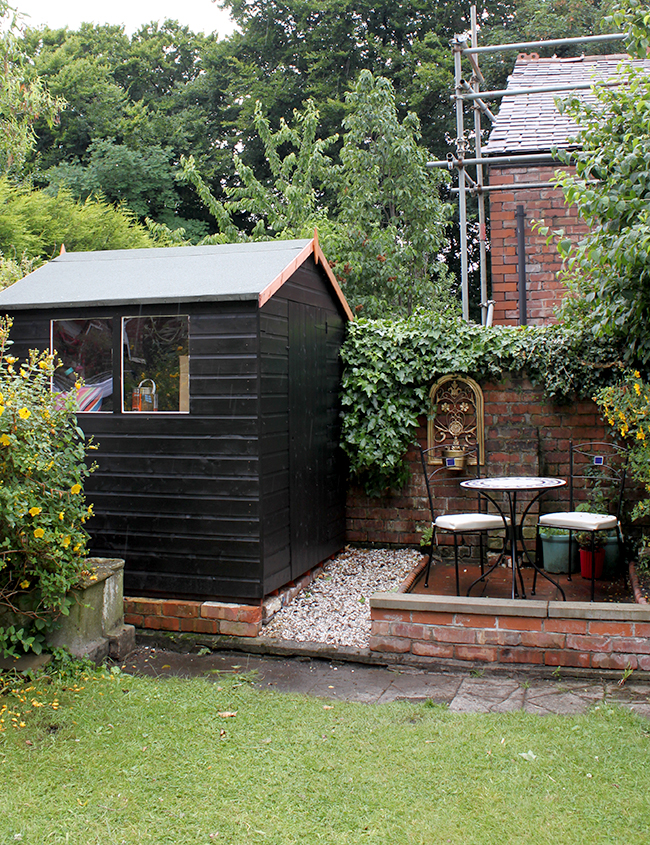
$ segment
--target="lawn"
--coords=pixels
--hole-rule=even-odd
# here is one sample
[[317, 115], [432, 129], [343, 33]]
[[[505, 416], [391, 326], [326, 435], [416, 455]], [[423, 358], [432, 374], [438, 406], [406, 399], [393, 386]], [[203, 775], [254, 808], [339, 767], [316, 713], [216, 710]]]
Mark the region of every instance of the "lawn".
[[647, 843], [650, 829], [650, 724], [629, 712], [604, 706], [580, 717], [538, 717], [525, 714], [457, 715], [438, 705], [401, 703], [378, 705], [333, 702], [259, 691], [244, 677], [218, 676], [210, 681], [136, 678], [118, 672], [89, 674], [73, 683], [34, 681], [17, 694], [6, 690], [0, 701], [0, 781], [2, 788], [0, 843], [71, 843], [75, 845], [145, 843], [260, 845], [264, 843], [374, 843], [378, 845], [468, 845], [560, 843]]

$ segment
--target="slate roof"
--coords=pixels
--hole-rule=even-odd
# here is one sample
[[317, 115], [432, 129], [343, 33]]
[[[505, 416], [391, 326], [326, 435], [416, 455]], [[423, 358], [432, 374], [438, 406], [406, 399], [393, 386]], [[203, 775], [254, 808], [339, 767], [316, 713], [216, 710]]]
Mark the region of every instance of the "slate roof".
[[349, 313], [349, 309], [323, 256], [316, 238], [307, 240], [251, 242], [225, 245], [100, 251], [62, 254], [0, 293], [0, 310], [69, 306], [97, 306], [133, 303], [143, 304], [238, 300], [257, 300], [261, 306], [312, 253], [322, 263], [345, 310]]
[[[566, 114], [561, 116], [555, 104], [555, 97], [568, 97], [571, 93], [540, 92], [503, 98], [496, 121], [492, 126], [488, 142], [481, 150], [485, 156], [522, 153], [528, 154], [550, 151], [552, 147], [565, 148], [570, 146], [569, 139], [577, 134], [578, 127]], [[616, 78], [620, 62], [630, 63], [635, 67], [645, 67], [650, 74], [650, 60], [632, 60], [626, 54], [603, 56], [588, 56], [567, 59], [549, 58], [532, 58], [523, 54], [517, 60], [512, 74], [508, 79], [507, 88], [528, 88], [533, 86], [589, 83]], [[575, 92], [593, 102], [593, 94], [588, 90]]]

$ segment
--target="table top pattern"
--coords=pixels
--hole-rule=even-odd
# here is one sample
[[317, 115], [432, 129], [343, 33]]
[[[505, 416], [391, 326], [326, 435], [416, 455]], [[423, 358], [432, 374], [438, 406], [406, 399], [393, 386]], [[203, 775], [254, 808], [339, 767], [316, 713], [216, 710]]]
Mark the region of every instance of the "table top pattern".
[[460, 486], [465, 488], [478, 490], [511, 492], [518, 491], [528, 491], [558, 488], [566, 485], [567, 482], [563, 479], [545, 477], [523, 476], [509, 476], [505, 477], [492, 477], [473, 479], [461, 482]]

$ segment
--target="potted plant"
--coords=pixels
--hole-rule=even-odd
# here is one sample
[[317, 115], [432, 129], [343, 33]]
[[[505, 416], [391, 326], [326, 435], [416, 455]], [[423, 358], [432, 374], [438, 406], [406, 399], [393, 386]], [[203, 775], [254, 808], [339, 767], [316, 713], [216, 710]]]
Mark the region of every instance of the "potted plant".
[[578, 570], [578, 555], [575, 537], [571, 543], [570, 532], [565, 529], [542, 527], [539, 532], [542, 548], [542, 559], [544, 570], [554, 574], [567, 574]]
[[[575, 538], [579, 548], [580, 564], [580, 571], [583, 578], [591, 579], [593, 575], [597, 579], [602, 578], [605, 555], [605, 545], [607, 538], [606, 532], [585, 532], [576, 532]], [[593, 540], [593, 554], [592, 551], [592, 538]]]

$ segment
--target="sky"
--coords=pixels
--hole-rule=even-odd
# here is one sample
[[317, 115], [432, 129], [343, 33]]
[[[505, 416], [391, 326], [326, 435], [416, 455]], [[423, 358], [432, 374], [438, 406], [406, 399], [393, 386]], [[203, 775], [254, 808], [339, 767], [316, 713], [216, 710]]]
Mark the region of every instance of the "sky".
[[86, 0], [10, 0], [10, 4], [24, 16], [28, 25], [36, 27], [44, 24], [56, 29], [66, 26], [74, 31], [83, 22], [118, 24], [124, 25], [126, 33], [130, 35], [144, 24], [154, 20], [163, 21], [168, 18], [177, 20], [195, 32], [209, 33], [216, 31], [221, 38], [233, 32], [234, 25], [227, 13], [210, 0], [110, 0], [106, 3], [90, 3]]

